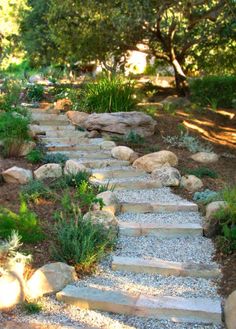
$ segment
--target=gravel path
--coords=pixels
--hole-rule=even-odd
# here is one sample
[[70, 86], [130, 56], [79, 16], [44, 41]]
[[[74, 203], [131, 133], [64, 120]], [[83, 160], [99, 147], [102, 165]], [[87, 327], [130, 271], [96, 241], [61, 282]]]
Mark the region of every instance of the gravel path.
[[202, 219], [198, 212], [184, 212], [166, 213], [162, 212], [164, 213], [146, 213], [148, 214], [142, 213], [123, 213], [118, 215], [117, 218], [122, 222], [146, 223], [167, 224], [185, 224], [189, 223], [198, 224], [202, 224]]
[[177, 202], [185, 203], [189, 203], [188, 201], [175, 194], [172, 193], [170, 188], [165, 187], [165, 188], [150, 189], [140, 190], [128, 190], [114, 191], [121, 203], [122, 202], [154, 202], [173, 203], [179, 203]]

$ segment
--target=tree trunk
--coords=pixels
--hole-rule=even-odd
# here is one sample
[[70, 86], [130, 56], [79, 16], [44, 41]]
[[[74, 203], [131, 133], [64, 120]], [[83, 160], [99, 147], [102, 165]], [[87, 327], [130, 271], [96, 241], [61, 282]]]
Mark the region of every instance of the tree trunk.
[[186, 76], [183, 71], [181, 66], [177, 60], [178, 59], [174, 59], [172, 62], [173, 68], [174, 68], [175, 76], [176, 89], [179, 96], [187, 96], [189, 92], [187, 80]]

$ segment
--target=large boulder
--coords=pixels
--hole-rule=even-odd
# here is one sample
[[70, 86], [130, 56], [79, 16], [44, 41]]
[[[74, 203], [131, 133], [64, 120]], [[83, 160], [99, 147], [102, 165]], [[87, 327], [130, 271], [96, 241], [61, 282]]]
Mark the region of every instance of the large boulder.
[[152, 172], [151, 176], [153, 179], [158, 180], [162, 183], [163, 186], [179, 186], [181, 178], [181, 176], [179, 172], [176, 168], [168, 166], [164, 166], [159, 169], [156, 169]]
[[71, 100], [70, 100], [66, 98], [62, 99], [60, 99], [55, 102], [54, 105], [54, 110], [60, 112], [66, 112], [70, 110], [72, 106], [72, 104]]
[[194, 192], [200, 190], [203, 186], [202, 180], [197, 177], [193, 175], [186, 175], [181, 178], [181, 186], [190, 192]]
[[134, 153], [134, 152], [131, 148], [124, 146], [115, 146], [111, 151], [112, 157], [117, 159], [122, 160], [129, 161]]
[[72, 174], [73, 175], [79, 174], [77, 173], [87, 171], [89, 170], [82, 164], [75, 160], [74, 160], [71, 159], [66, 161], [64, 169], [64, 174], [68, 175]]
[[31, 170], [29, 170], [15, 166], [12, 167], [2, 172], [2, 176], [4, 180], [6, 183], [19, 184], [26, 184], [33, 178]]
[[90, 131], [91, 130], [95, 130], [108, 132], [117, 134], [126, 135], [132, 131], [140, 135], [145, 137], [153, 135], [155, 131], [156, 123], [154, 119], [150, 116], [141, 112], [124, 112], [91, 114], [84, 122], [83, 127]]
[[74, 111], [68, 111], [66, 114], [68, 118], [73, 125], [83, 127], [84, 125], [85, 120], [89, 117], [89, 114], [84, 112]]
[[225, 320], [227, 328], [228, 329], [236, 329], [236, 290], [230, 294], [225, 303], [224, 312], [225, 316]]
[[118, 223], [117, 219], [112, 213], [102, 210], [94, 210], [96, 211], [91, 211], [85, 214], [83, 218], [86, 220], [90, 220], [94, 223], [97, 224], [102, 224], [106, 229], [111, 228], [115, 230], [116, 231], [118, 227]]
[[215, 153], [211, 152], [198, 152], [191, 156], [191, 160], [192, 159], [197, 162], [207, 164], [217, 162], [219, 160], [219, 156]]
[[177, 165], [178, 163], [178, 159], [176, 155], [173, 152], [165, 150], [162, 150], [162, 151], [151, 153], [143, 156], [134, 161], [133, 166], [135, 168], [143, 170], [147, 172], [152, 172], [156, 169], [160, 168], [164, 165], [168, 164], [173, 167]]
[[76, 273], [74, 267], [73, 267], [61, 262], [47, 264], [35, 271], [31, 278], [27, 281], [26, 286], [26, 294], [28, 299], [35, 299], [47, 294], [53, 293], [57, 292], [61, 290], [67, 285], [77, 280]]
[[[103, 208], [103, 211], [106, 211], [112, 214], [113, 215], [117, 213], [120, 209], [120, 206], [119, 201], [115, 193], [111, 191], [104, 191], [106, 192], [99, 193], [97, 196], [97, 198], [102, 199], [104, 204]], [[99, 205], [97, 204], [92, 208], [95, 210], [100, 210]]]
[[34, 175], [36, 179], [42, 180], [48, 178], [58, 178], [62, 176], [62, 169], [61, 165], [54, 163], [51, 163], [40, 166], [37, 170], [34, 171]]
[[217, 219], [215, 217], [216, 212], [222, 208], [224, 208], [227, 206], [226, 202], [222, 201], [216, 201], [209, 203], [206, 208], [206, 214], [204, 222], [204, 235], [210, 238], [210, 237], [214, 237], [217, 233], [219, 229], [219, 223]]

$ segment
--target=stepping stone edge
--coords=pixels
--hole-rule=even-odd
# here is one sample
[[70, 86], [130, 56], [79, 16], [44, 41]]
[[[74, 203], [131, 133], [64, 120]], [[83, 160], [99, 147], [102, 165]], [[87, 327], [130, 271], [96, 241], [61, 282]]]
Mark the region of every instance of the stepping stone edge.
[[213, 300], [206, 298], [193, 298], [171, 297], [166, 296], [160, 297], [145, 296], [141, 294], [135, 295], [124, 293], [117, 291], [111, 291], [101, 290], [94, 288], [81, 288], [73, 286], [68, 286], [56, 295], [57, 300], [77, 306], [83, 309], [88, 309], [137, 316], [152, 318], [160, 320], [169, 320], [173, 322], [187, 322], [197, 324], [197, 323], [214, 324], [221, 324], [221, 304], [220, 300]]
[[125, 212], [144, 213], [148, 213], [169, 212], [197, 212], [198, 208], [197, 204], [193, 203], [172, 203], [174, 204], [168, 203], [156, 203], [148, 202], [144, 203], [132, 202], [121, 202], [121, 212]]

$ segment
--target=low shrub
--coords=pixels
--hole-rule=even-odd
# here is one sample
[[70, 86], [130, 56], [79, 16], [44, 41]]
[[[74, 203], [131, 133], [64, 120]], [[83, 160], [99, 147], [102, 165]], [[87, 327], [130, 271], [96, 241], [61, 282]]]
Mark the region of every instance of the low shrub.
[[25, 201], [21, 201], [20, 209], [18, 214], [13, 212], [6, 208], [0, 207], [0, 238], [6, 238], [10, 237], [13, 231], [18, 231], [22, 239], [22, 242], [30, 243], [34, 243], [43, 239], [44, 235], [43, 234], [37, 218], [36, 214], [29, 210]]
[[21, 189], [21, 194], [24, 200], [27, 201], [31, 201], [35, 203], [37, 203], [39, 199], [50, 199], [54, 198], [54, 194], [49, 187], [46, 186], [43, 181], [37, 180], [32, 180], [27, 183], [27, 184], [22, 186]]
[[193, 175], [199, 178], [208, 177], [212, 178], [214, 179], [218, 177], [218, 174], [212, 169], [205, 167], [197, 167], [199, 168], [191, 169], [186, 169], [185, 172], [186, 174]]
[[215, 201], [219, 198], [219, 194], [218, 192], [207, 189], [203, 190], [205, 191], [196, 192], [194, 193], [193, 200], [200, 203], [205, 204], [207, 204], [213, 201]]
[[236, 99], [236, 76], [210, 76], [194, 79], [190, 83], [191, 99], [195, 102], [200, 104], [204, 106], [209, 105], [214, 105], [214, 107], [220, 106], [221, 107], [233, 107], [233, 100]]
[[38, 303], [34, 302], [28, 302], [26, 301], [21, 304], [22, 311], [30, 315], [31, 314], [36, 314], [42, 311], [42, 305]]
[[20, 152], [22, 144], [26, 141], [30, 140], [28, 124], [29, 124], [29, 118], [25, 117], [20, 114], [13, 112], [6, 112], [1, 114], [0, 115], [0, 139], [3, 144], [3, 150], [4, 156], [9, 157], [14, 156], [18, 156]]
[[21, 81], [19, 80], [7, 79], [4, 83], [2, 87], [3, 92], [0, 96], [0, 109], [6, 111], [6, 112], [11, 111], [17, 111], [20, 106], [20, 102], [22, 97], [22, 90], [23, 86]]
[[42, 100], [44, 95], [44, 87], [41, 85], [40, 85], [34, 84], [36, 85], [32, 85], [27, 88], [27, 97], [29, 101], [35, 101], [37, 102]]
[[126, 82], [124, 78], [118, 76], [108, 77], [104, 76], [96, 82], [91, 82], [85, 85], [84, 89], [81, 94], [81, 107], [86, 111], [91, 113], [94, 112], [100, 113], [107, 112], [118, 112], [122, 111], [126, 112], [134, 109], [136, 105], [136, 101], [134, 98], [134, 86], [130, 81]]
[[59, 164], [64, 165], [67, 160], [69, 160], [68, 156], [64, 155], [66, 154], [61, 153], [57, 152], [59, 153], [51, 153], [44, 155], [42, 163], [43, 162], [44, 164], [51, 163], [55, 163]]
[[82, 171], [76, 174], [70, 174], [64, 175], [61, 177], [57, 179], [52, 181], [49, 185], [51, 189], [56, 190], [63, 190], [69, 187], [73, 187], [76, 188], [80, 186], [83, 182], [87, 182], [88, 184], [90, 175], [89, 173], [85, 171]]
[[27, 161], [33, 164], [35, 164], [42, 163], [44, 158], [44, 154], [42, 150], [37, 148], [32, 150], [26, 155], [26, 157]]

